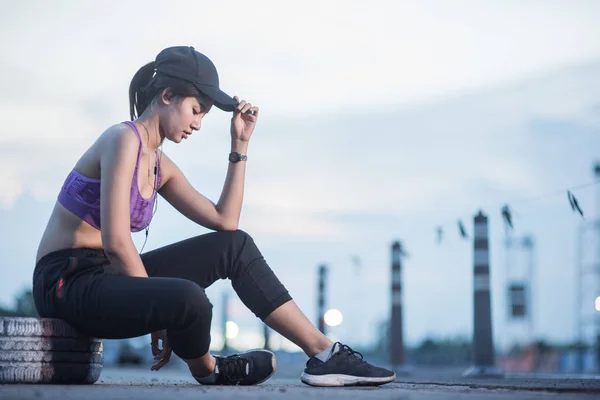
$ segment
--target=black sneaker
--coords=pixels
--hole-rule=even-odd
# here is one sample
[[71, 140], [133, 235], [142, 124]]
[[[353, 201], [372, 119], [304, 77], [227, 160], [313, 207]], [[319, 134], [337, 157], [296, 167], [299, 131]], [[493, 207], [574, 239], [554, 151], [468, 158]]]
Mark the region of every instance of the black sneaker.
[[267, 380], [274, 374], [276, 367], [276, 360], [275, 356], [271, 351], [259, 349], [232, 355], [226, 357], [222, 356], [214, 356], [216, 360], [216, 366], [214, 375], [206, 378], [194, 378], [200, 383], [204, 385], [254, 385], [259, 384]]
[[334, 345], [333, 353], [327, 362], [323, 362], [319, 359], [315, 357], [311, 357], [307, 362], [306, 367], [301, 377], [301, 381], [306, 384], [313, 386], [373, 386], [385, 384], [393, 381], [396, 377], [395, 373], [386, 369], [374, 366], [363, 360], [362, 354], [351, 349], [349, 346], [336, 342]]

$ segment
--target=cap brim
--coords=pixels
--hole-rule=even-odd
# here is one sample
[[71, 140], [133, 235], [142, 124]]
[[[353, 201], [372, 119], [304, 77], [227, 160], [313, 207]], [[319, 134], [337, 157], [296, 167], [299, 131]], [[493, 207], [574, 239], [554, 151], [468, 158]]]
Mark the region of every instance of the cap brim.
[[224, 111], [232, 112], [239, 103], [230, 96], [218, 88], [214, 86], [204, 85], [196, 85], [199, 90], [207, 96], [214, 101], [214, 105], [218, 108]]

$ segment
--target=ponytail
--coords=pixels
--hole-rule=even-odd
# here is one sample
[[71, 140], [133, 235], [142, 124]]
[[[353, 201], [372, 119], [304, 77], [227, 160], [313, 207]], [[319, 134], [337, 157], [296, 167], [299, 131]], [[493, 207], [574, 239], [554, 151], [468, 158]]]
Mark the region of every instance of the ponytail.
[[156, 62], [152, 61], [139, 69], [132, 79], [129, 89], [130, 116], [132, 121], [141, 115], [148, 106], [156, 93], [151, 93], [155, 91], [152, 84], [151, 84], [154, 77], [155, 67]]

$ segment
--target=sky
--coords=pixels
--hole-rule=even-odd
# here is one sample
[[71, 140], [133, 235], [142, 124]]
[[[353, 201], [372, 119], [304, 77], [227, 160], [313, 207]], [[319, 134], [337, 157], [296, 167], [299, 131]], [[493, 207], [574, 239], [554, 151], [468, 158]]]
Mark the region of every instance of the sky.
[[[577, 187], [594, 181], [593, 166], [599, 158], [600, 98], [600, 36], [600, 4], [592, 1], [380, 1], [226, 2], [185, 1], [65, 2], [52, 6], [29, 2], [0, 1], [0, 51], [7, 56], [0, 58], [0, 178], [3, 183], [0, 193], [0, 304], [12, 306], [14, 296], [29, 285], [37, 246], [62, 182], [79, 157], [108, 126], [128, 119], [128, 85], [133, 74], [166, 46], [187, 44], [206, 54], [217, 65], [222, 89], [260, 106], [260, 118], [249, 147], [245, 197], [240, 228], [252, 235], [268, 262], [312, 321], [316, 320], [316, 267], [325, 262], [330, 268], [327, 297], [328, 306], [342, 310], [345, 321], [330, 334], [351, 344], [373, 344], [380, 323], [388, 320], [390, 308], [390, 245], [400, 239], [409, 253], [402, 270], [405, 338], [409, 344], [417, 344], [426, 337], [447, 338], [472, 336], [472, 242], [459, 238], [456, 222], [460, 218], [472, 234], [474, 216], [480, 208], [489, 216], [494, 338], [500, 346], [527, 334], [523, 324], [509, 323], [506, 314], [506, 283], [524, 270], [522, 263], [508, 269], [500, 207], [508, 203], [515, 212], [515, 237], [532, 234], [535, 241], [532, 333], [535, 338], [564, 343], [575, 338], [577, 248], [591, 259], [599, 241], [589, 233], [579, 242], [576, 236], [584, 220], [570, 209], [565, 190], [571, 187], [589, 221], [600, 214], [597, 186]], [[200, 192], [217, 201], [226, 175], [230, 116], [214, 108], [204, 120], [201, 132], [179, 146], [168, 142], [164, 148]], [[145, 251], [209, 231], [183, 218], [161, 198]], [[233, 294], [230, 310], [244, 335], [256, 335], [262, 326], [236, 298], [228, 282], [217, 282], [207, 290], [219, 317], [223, 290]], [[442, 224], [445, 234], [441, 245], [436, 244], [435, 228]], [[136, 234], [134, 240], [140, 250], [144, 235]], [[360, 269], [352, 263], [354, 255], [360, 257]], [[593, 287], [588, 287], [593, 315]]]

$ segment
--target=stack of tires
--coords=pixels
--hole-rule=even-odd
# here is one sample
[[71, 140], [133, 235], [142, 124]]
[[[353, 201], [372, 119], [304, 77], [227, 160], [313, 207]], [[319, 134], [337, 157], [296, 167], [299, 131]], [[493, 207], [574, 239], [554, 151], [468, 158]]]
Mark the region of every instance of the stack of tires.
[[82, 335], [64, 321], [56, 319], [0, 317], [0, 384], [13, 383], [21, 383], [94, 384], [98, 379], [103, 367], [103, 344], [101, 339], [87, 337]]

